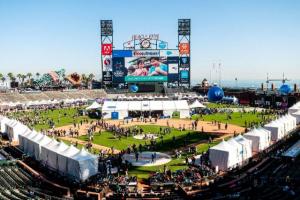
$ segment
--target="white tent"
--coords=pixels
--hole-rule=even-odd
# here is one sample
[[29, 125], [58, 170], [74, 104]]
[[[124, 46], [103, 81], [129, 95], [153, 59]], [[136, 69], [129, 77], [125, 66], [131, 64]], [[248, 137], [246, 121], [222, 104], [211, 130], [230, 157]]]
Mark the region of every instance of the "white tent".
[[197, 100], [196, 100], [190, 105], [189, 106], [190, 109], [199, 108], [206, 108], [206, 106], [205, 106]]
[[237, 152], [235, 148], [230, 145], [225, 141], [222, 141], [222, 142], [215, 146], [209, 149], [209, 159], [213, 167], [218, 167], [219, 170], [225, 171], [232, 167], [233, 167], [238, 164], [237, 156]]
[[57, 170], [58, 168], [58, 153], [66, 150], [68, 147], [65, 143], [61, 142], [60, 142], [56, 144], [44, 149], [47, 151], [47, 156], [46, 165], [51, 168], [49, 169], [53, 169]]
[[173, 112], [176, 111], [176, 107], [174, 102], [172, 101], [162, 101], [163, 107], [164, 108], [163, 113], [165, 116], [172, 116]]
[[129, 101], [128, 104], [128, 110], [131, 111], [141, 111], [142, 109], [142, 103], [141, 105], [140, 101]]
[[49, 144], [41, 145], [40, 161], [41, 160], [46, 166], [47, 164], [49, 152], [49, 150], [53, 148], [53, 146], [57, 146], [55, 145], [59, 144], [56, 139], [52, 138], [51, 142], [47, 143]]
[[27, 151], [26, 153], [30, 156], [35, 158], [36, 160], [39, 156], [39, 151], [36, 152], [35, 147], [36, 141], [39, 141], [42, 137], [43, 139], [43, 134], [39, 133], [36, 133], [36, 135], [32, 137], [27, 138]]
[[235, 154], [236, 156], [235, 160], [237, 160], [238, 164], [242, 164], [243, 160], [243, 148], [242, 144], [239, 143], [233, 138], [230, 139], [226, 142], [233, 147], [231, 148], [234, 148], [236, 152]]
[[95, 175], [98, 171], [98, 158], [95, 156], [86, 151], [83, 147], [80, 152], [73, 156], [68, 159], [68, 174], [69, 174], [75, 178], [81, 180], [81, 181], [85, 181], [87, 179], [91, 176]]
[[162, 111], [163, 110], [163, 106], [162, 101], [152, 101], [148, 102], [150, 103], [150, 110], [153, 111]]
[[87, 110], [92, 110], [101, 108], [101, 105], [95, 101], [96, 102], [94, 102], [89, 106], [85, 109]]
[[261, 128], [257, 129], [254, 129], [249, 132], [248, 132], [245, 134], [244, 135], [245, 138], [248, 139], [252, 141], [252, 152], [259, 152], [265, 149], [270, 146], [270, 144], [271, 132], [265, 129]]
[[23, 152], [25, 153], [29, 152], [30, 148], [30, 143], [28, 142], [29, 138], [32, 138], [37, 135], [37, 132], [33, 130], [34, 131], [32, 131], [29, 133], [25, 135], [26, 134], [21, 135], [21, 137], [23, 137], [22, 142], [23, 144], [22, 143], [23, 148]]
[[293, 105], [293, 106], [288, 109], [288, 113], [291, 114], [296, 113], [294, 112], [300, 111], [300, 102], [297, 102], [297, 103]]
[[79, 153], [79, 149], [75, 147], [72, 145], [70, 145], [67, 149], [61, 152], [58, 152], [57, 157], [58, 155], [58, 169], [60, 173], [64, 175], [67, 174], [68, 174], [68, 160], [73, 156]]
[[190, 113], [188, 104], [186, 100], [181, 100], [177, 101], [174, 101], [176, 109], [176, 112], [177, 110], [180, 114], [180, 116], [179, 114], [180, 118], [186, 118], [190, 117]]
[[252, 141], [240, 135], [238, 135], [238, 136], [234, 138], [236, 142], [237, 142], [242, 145], [242, 161], [244, 161], [248, 159], [252, 156]]
[[51, 142], [51, 138], [50, 138], [47, 136], [40, 133], [41, 134], [38, 134], [43, 136], [39, 139], [36, 139], [33, 144], [34, 153], [34, 157], [36, 160], [40, 160], [41, 148], [42, 145], [46, 145], [50, 143]]
[[265, 125], [264, 128], [270, 131], [271, 131], [271, 140], [273, 141], [277, 141], [283, 137], [284, 137], [284, 124], [280, 122], [277, 120], [275, 121], [273, 121]]
[[9, 140], [9, 141], [14, 142], [18, 142], [19, 137], [17, 136], [20, 134], [22, 134], [28, 130], [29, 128], [21, 123], [17, 121], [13, 120], [10, 121], [10, 122], [6, 124], [6, 129]]
[[0, 118], [0, 132], [2, 133], [6, 133], [6, 124], [8, 124], [11, 120], [6, 117], [2, 116]]
[[300, 110], [298, 111], [291, 114], [291, 115], [296, 118], [296, 124], [299, 124], [300, 122]]
[[18, 138], [19, 136], [19, 148], [24, 151], [24, 145], [27, 135], [31, 134], [32, 132], [30, 129], [25, 132], [21, 134], [19, 134]]

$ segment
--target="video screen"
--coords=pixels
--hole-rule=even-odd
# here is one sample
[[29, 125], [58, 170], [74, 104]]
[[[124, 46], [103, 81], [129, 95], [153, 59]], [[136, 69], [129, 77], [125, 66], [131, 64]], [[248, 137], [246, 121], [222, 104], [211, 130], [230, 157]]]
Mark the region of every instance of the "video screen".
[[167, 58], [165, 57], [132, 57], [130, 58], [125, 58], [125, 68], [126, 66], [128, 72], [126, 78], [125, 76], [125, 81], [128, 82], [132, 82], [132, 81], [136, 82], [143, 81], [147, 82], [148, 81], [155, 81], [153, 82], [160, 81], [167, 81], [168, 73], [168, 69]]

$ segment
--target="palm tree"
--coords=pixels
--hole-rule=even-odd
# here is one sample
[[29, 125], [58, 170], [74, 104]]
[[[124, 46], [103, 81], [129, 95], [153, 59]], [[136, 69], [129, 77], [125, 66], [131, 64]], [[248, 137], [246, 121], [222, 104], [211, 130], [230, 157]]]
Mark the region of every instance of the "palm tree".
[[17, 77], [19, 80], [20, 83], [23, 75], [19, 73], [18, 72]]
[[37, 79], [39, 79], [40, 73], [38, 71], [36, 74]]
[[24, 74], [20, 76], [22, 77], [21, 78], [22, 82], [21, 82], [23, 86], [24, 84], [24, 80], [25, 80], [27, 76]]
[[81, 75], [82, 82], [85, 86], [86, 84], [87, 78], [88, 77], [84, 74]]
[[0, 79], [2, 79], [3, 75], [4, 74], [0, 73]]
[[10, 81], [11, 82], [15, 80], [15, 78], [12, 72], [10, 72], [6, 75], [9, 77]]
[[28, 72], [30, 73], [27, 73], [26, 75], [28, 78], [29, 81], [32, 76], [32, 73]]

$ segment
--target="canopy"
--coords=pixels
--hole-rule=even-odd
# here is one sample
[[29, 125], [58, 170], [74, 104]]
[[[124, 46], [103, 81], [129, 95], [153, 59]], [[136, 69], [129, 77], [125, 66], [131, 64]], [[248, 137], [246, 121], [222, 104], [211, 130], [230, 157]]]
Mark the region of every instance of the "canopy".
[[197, 108], [206, 108], [206, 106], [205, 106], [197, 100], [196, 100], [190, 105], [189, 106], [190, 109]]
[[291, 114], [293, 116], [296, 118], [296, 123], [299, 124], [300, 122], [300, 110], [298, 111], [297, 111]]
[[6, 124], [6, 129], [9, 140], [9, 141], [14, 142], [18, 142], [19, 137], [17, 136], [20, 134], [22, 134], [28, 130], [29, 128], [21, 123], [17, 121], [13, 120], [12, 120]]
[[265, 125], [264, 128], [270, 131], [271, 133], [271, 140], [273, 141], [277, 141], [281, 139], [285, 135], [284, 130], [284, 124], [281, 122], [277, 120], [275, 121], [273, 121]]
[[236, 166], [238, 163], [239, 162], [237, 158], [238, 158], [237, 152], [236, 148], [232, 146], [225, 141], [222, 141], [222, 142], [215, 146], [209, 149], [209, 160], [211, 161], [211, 165], [214, 167], [218, 167], [221, 170], [225, 171], [232, 167]]
[[98, 171], [98, 158], [95, 156], [86, 151], [83, 147], [80, 152], [73, 156], [68, 160], [68, 173], [73, 176], [73, 177], [82, 181], [84, 181], [91, 176], [95, 175]]
[[265, 149], [270, 146], [271, 132], [265, 129], [261, 128], [257, 129], [254, 129], [244, 135], [245, 138], [251, 140], [252, 142], [252, 151], [255, 152], [259, 152]]
[[96, 102], [94, 102], [89, 106], [85, 109], [87, 110], [92, 110], [101, 108], [101, 105], [95, 101]]
[[6, 117], [2, 116], [0, 116], [0, 132], [2, 133], [6, 133], [6, 124], [8, 124], [11, 120]]
[[57, 157], [58, 155], [58, 164], [59, 162], [58, 168], [59, 172], [64, 175], [67, 174], [68, 174], [68, 160], [73, 156], [78, 153], [79, 153], [79, 149], [78, 149], [72, 145], [70, 145], [67, 149], [61, 152], [58, 152]]
[[238, 142], [238, 143], [242, 145], [242, 160], [244, 161], [248, 159], [252, 156], [252, 141], [240, 135], [239, 135], [233, 139]]

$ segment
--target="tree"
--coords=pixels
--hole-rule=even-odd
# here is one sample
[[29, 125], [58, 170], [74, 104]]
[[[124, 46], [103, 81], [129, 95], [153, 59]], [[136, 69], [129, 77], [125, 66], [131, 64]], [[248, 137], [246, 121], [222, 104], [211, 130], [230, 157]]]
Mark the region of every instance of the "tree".
[[82, 82], [86, 87], [87, 81], [87, 76], [84, 74], [81, 75]]
[[18, 75], [17, 73], [17, 77], [19, 80], [19, 82], [21, 82], [22, 76], [23, 75], [19, 73]]
[[9, 77], [10, 81], [10, 82], [15, 81], [15, 78], [13, 73], [11, 72], [10, 72], [6, 75]]
[[28, 72], [30, 73], [26, 73], [28, 74], [26, 75], [28, 78], [28, 80], [30, 80], [32, 76], [32, 73]]
[[38, 71], [36, 74], [36, 78], [39, 79], [40, 73]]
[[2, 79], [3, 75], [4, 74], [0, 73], [0, 79]]

